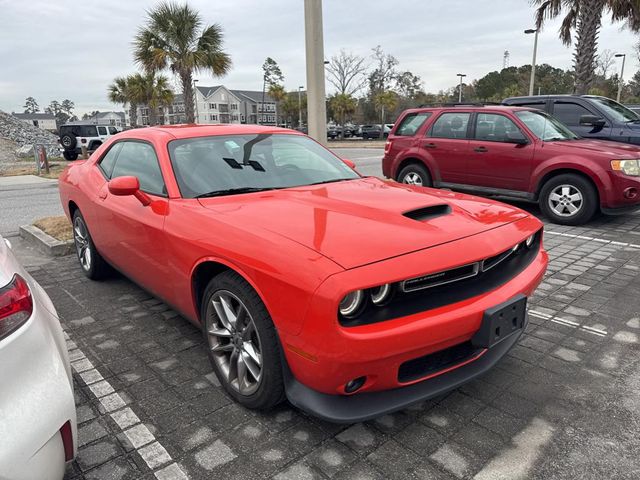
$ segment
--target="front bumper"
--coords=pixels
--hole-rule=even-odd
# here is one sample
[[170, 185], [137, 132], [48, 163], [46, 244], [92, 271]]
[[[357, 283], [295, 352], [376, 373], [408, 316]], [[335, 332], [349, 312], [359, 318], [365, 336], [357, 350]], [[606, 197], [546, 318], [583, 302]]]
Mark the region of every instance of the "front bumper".
[[[396, 389], [351, 395], [332, 395], [316, 391], [304, 385], [295, 379], [288, 367], [285, 368], [285, 386], [287, 399], [296, 407], [324, 420], [337, 423], [357, 423], [406, 408], [414, 404], [446, 393], [462, 385], [487, 372], [516, 344], [525, 328], [485, 351], [483, 355], [470, 362], [429, 379]], [[525, 327], [529, 321], [527, 316]]]

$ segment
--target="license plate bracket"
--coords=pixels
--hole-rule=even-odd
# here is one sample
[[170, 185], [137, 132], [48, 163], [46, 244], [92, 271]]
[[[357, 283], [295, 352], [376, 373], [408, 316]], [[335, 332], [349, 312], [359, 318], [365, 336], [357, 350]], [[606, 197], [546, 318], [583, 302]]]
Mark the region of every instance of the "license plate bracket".
[[510, 336], [520, 331], [524, 328], [526, 321], [526, 315], [527, 297], [522, 294], [518, 295], [501, 304], [486, 310], [484, 312], [481, 326], [472, 339], [472, 344], [477, 347], [486, 348], [490, 348], [494, 346]]

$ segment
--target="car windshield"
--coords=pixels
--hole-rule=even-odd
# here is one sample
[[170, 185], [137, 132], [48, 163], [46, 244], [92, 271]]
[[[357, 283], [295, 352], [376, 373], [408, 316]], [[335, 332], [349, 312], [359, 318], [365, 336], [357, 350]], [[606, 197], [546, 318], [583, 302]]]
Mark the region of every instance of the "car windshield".
[[556, 119], [540, 111], [529, 111], [521, 110], [514, 113], [528, 128], [535, 136], [544, 141], [550, 141], [573, 140], [580, 138], [569, 130], [566, 126]]
[[640, 116], [628, 108], [613, 100], [601, 97], [590, 97], [591, 100], [597, 105], [612, 119], [619, 122], [633, 122], [640, 121]]
[[186, 198], [227, 195], [349, 180], [360, 178], [358, 174], [332, 153], [305, 136], [285, 134], [252, 134], [242, 135], [214, 136], [176, 140], [170, 142], [168, 147], [171, 161], [182, 196]]

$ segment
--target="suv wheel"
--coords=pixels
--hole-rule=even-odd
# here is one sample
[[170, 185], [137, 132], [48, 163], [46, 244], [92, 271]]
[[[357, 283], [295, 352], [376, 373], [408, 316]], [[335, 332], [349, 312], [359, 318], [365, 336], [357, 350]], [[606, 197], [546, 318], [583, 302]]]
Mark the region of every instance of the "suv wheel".
[[412, 185], [428, 187], [432, 186], [431, 176], [430, 175], [426, 168], [419, 164], [412, 163], [401, 170], [397, 177], [397, 181], [401, 183]]
[[65, 150], [70, 150], [74, 149], [77, 145], [77, 140], [76, 136], [71, 133], [66, 133], [62, 135], [61, 134], [60, 141], [61, 145], [63, 146]]
[[78, 156], [77, 152], [73, 151], [69, 151], [65, 150], [64, 152], [63, 150], [63, 157], [65, 160], [72, 161], [77, 159], [79, 157]]
[[551, 219], [554, 223], [566, 225], [580, 225], [590, 220], [596, 212], [599, 204], [597, 189], [586, 179], [576, 174], [562, 174], [548, 180], [542, 188], [539, 201], [540, 207], [544, 214]]
[[284, 387], [280, 349], [276, 331], [267, 309], [255, 291], [244, 279], [234, 272], [225, 272], [213, 278], [206, 288], [201, 307], [201, 313], [203, 332], [213, 370], [221, 383], [230, 396], [247, 408], [267, 409], [281, 402], [284, 397]]

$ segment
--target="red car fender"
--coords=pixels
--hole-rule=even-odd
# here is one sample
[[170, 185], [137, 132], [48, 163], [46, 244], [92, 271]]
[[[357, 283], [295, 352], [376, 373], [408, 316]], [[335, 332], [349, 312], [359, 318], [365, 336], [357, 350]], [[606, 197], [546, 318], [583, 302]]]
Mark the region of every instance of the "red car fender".
[[547, 176], [555, 171], [574, 171], [582, 174], [586, 176], [595, 184], [601, 199], [605, 196], [607, 191], [611, 189], [611, 183], [607, 174], [604, 170], [600, 169], [596, 171], [580, 163], [580, 159], [573, 156], [564, 156], [560, 157], [555, 157], [535, 166], [531, 176], [531, 183], [528, 191], [539, 193], [543, 186], [542, 182]]
[[395, 160], [391, 174], [391, 178], [395, 179], [401, 169], [401, 167], [407, 160], [416, 162], [416, 160], [426, 168], [431, 176], [432, 180], [439, 181], [440, 175], [435, 161], [428, 153], [426, 154], [420, 150], [418, 146], [412, 146], [405, 154]]

